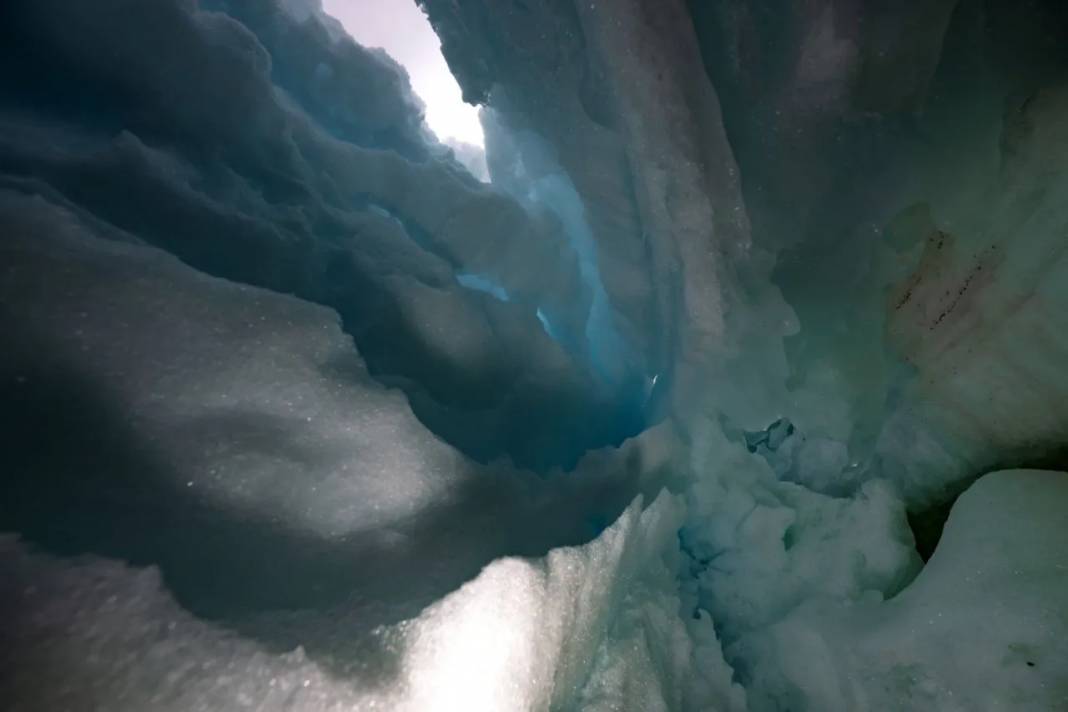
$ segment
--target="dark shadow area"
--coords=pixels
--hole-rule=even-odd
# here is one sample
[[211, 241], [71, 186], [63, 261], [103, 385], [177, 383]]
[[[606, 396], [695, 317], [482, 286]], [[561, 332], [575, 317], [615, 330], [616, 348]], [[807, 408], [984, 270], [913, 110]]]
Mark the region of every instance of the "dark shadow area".
[[933, 554], [940, 540], [944, 526], [948, 518], [953, 505], [963, 490], [954, 494], [951, 498], [942, 500], [923, 509], [908, 512], [907, 517], [909, 526], [913, 534], [917, 551], [925, 564]]
[[[1063, 471], [1068, 472], [1068, 445], [1045, 444], [1018, 450], [1012, 454], [1001, 457], [977, 475], [958, 482], [946, 488], [941, 497], [926, 507], [910, 509], [907, 514], [909, 526], [915, 538], [917, 551], [925, 563], [930, 559], [938, 545], [946, 522], [957, 499], [980, 477], [984, 474], [1001, 470], [1028, 469]], [[1063, 439], [1068, 443], [1068, 432]]]

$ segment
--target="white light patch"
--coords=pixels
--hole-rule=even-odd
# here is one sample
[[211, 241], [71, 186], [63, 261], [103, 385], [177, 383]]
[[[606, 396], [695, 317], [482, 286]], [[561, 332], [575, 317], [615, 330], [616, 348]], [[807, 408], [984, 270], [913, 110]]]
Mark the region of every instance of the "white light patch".
[[408, 71], [414, 92], [426, 103], [426, 122], [443, 143], [450, 139], [483, 147], [484, 139], [477, 108], [463, 102], [462, 93], [441, 52], [440, 43], [427, 18], [412, 0], [323, 0], [323, 9], [342, 23], [346, 30], [356, 41], [365, 46], [382, 48]]
[[536, 565], [517, 559], [501, 559], [488, 566], [479, 577], [432, 607], [416, 621], [408, 641], [410, 677], [407, 682], [408, 698], [394, 705], [403, 712], [430, 710], [437, 712], [499, 712], [503, 710], [548, 709], [552, 689], [553, 665], [559, 662], [551, 633], [553, 620], [539, 620], [556, 612], [547, 606], [547, 576]]

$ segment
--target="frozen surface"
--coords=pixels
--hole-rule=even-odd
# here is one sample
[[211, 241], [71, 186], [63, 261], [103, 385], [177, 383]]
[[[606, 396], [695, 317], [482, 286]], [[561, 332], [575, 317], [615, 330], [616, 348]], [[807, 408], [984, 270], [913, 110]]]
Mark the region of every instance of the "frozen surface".
[[328, 710], [483, 711], [539, 709], [677, 709], [681, 708], [743, 710], [744, 694], [731, 681], [708, 618], [688, 621], [678, 616], [680, 601], [674, 581], [680, 557], [674, 543], [682, 512], [681, 503], [664, 494], [643, 511], [640, 498], [594, 541], [582, 547], [551, 550], [543, 559], [497, 559], [472, 580], [411, 620], [372, 632], [386, 652], [373, 660], [354, 663], [358, 672], [342, 681], [305, 656], [303, 649], [276, 655], [253, 642], [194, 618], [175, 603], [154, 569], [136, 570], [110, 560], [88, 558], [67, 562], [33, 554], [11, 537], [0, 540], [0, 597], [11, 616], [3, 628], [4, 660], [0, 683], [14, 712], [85, 707], [114, 710]]
[[[4, 654], [0, 690], [21, 709], [263, 709], [718, 710], [1059, 709], [1065, 694], [1064, 484], [1057, 473], [998, 469], [1063, 466], [1068, 432], [1066, 225], [1068, 146], [1064, 3], [753, 0], [749, 2], [422, 0], [467, 99], [483, 103], [488, 184], [464, 169], [464, 150], [434, 140], [403, 70], [385, 54], [356, 45], [314, 0], [17, 0], [0, 5], [0, 452], [0, 528], [16, 534], [3, 540]], [[962, 491], [932, 559], [942, 513]]]
[[1068, 534], [1068, 473], [1014, 469], [986, 475], [961, 496], [952, 510], [936, 552], [916, 580], [888, 602], [861, 601], [847, 607], [814, 599], [765, 634], [743, 642], [764, 657], [752, 673], [769, 681], [762, 696], [751, 696], [752, 709], [1039, 710], [1055, 710], [1068, 706], [1068, 649], [1062, 632], [1068, 617], [1068, 555], [1063, 544]]
[[[3, 302], [20, 308], [6, 315], [5, 328], [23, 337], [3, 355], [6, 367], [26, 390], [43, 387], [48, 376], [80, 379], [110, 405], [133, 440], [147, 443], [176, 479], [168, 485], [241, 511], [268, 513], [289, 527], [329, 538], [379, 528], [441, 503], [468, 475], [465, 459], [416, 422], [401, 393], [378, 385], [369, 377], [332, 313], [311, 304], [204, 276], [159, 251], [95, 239], [83, 231], [70, 214], [40, 201], [3, 194], [4, 206], [18, 221], [5, 223]], [[50, 273], [63, 287], [36, 278]]]

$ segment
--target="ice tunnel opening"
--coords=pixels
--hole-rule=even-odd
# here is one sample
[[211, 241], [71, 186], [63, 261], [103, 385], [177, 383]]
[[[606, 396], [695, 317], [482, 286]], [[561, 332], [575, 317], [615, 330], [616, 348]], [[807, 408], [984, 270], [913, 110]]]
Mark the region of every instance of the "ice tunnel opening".
[[485, 155], [485, 137], [479, 116], [479, 108], [465, 102], [459, 85], [442, 54], [440, 41], [424, 12], [414, 0], [323, 0], [323, 10], [338, 21], [352, 38], [365, 47], [382, 49], [406, 70], [414, 93], [423, 101], [427, 126], [442, 144], [452, 149], [455, 159], [483, 183], [489, 180]]
[[[482, 181], [489, 181], [492, 177], [486, 165], [486, 136], [479, 116], [480, 108], [464, 101], [462, 90], [443, 55], [440, 41], [423, 8], [414, 0], [364, 0], [354, 3], [349, 0], [323, 0], [323, 11], [338, 20], [352, 38], [366, 47], [382, 49], [406, 69], [414, 91], [425, 103], [425, 120], [438, 139], [453, 149], [458, 160]], [[542, 176], [530, 174], [508, 176], [516, 183], [514, 189], [529, 203], [547, 208], [560, 219], [569, 242], [578, 254], [581, 277], [593, 297], [583, 334], [590, 361], [599, 377], [617, 386], [625, 378], [637, 384], [642, 380], [625, 372], [626, 348], [616, 329], [599, 269], [596, 248], [581, 198], [562, 169], [557, 166], [556, 171]], [[508, 301], [507, 291], [490, 276], [459, 274], [456, 280], [465, 287], [487, 293], [503, 301]], [[546, 309], [539, 306], [535, 314], [551, 338], [558, 341], [560, 335]], [[639, 431], [641, 427], [633, 424], [611, 440], [616, 444]], [[533, 152], [550, 153], [543, 141], [536, 139], [531, 142]], [[633, 409], [642, 398], [631, 394], [628, 408]], [[627, 387], [635, 393], [642, 390], [638, 385]], [[636, 423], [636, 415], [631, 413], [626, 419]]]

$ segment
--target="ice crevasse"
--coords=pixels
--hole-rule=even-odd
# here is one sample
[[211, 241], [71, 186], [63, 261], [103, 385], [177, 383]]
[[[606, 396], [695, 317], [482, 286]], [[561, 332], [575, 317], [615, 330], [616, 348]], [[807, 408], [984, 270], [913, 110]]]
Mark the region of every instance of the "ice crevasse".
[[354, 41], [317, 0], [8, 0], [0, 9], [0, 709], [18, 712], [195, 710], [786, 711], [1068, 710], [1068, 217], [1068, 12], [1055, 0], [910, 0], [891, 7], [875, 0], [543, 0], [418, 0], [466, 100], [481, 107], [487, 181], [470, 174], [471, 157], [431, 133], [404, 66]]

